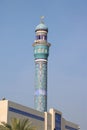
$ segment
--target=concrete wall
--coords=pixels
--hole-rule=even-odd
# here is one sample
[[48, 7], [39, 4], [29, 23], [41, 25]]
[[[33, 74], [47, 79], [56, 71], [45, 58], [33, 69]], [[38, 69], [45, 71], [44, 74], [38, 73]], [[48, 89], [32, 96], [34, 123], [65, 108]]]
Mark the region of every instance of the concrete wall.
[[32, 125], [36, 127], [37, 129], [38, 130], [55, 130], [53, 129], [60, 130], [78, 130], [79, 126], [77, 124], [67, 121], [62, 117], [62, 113], [61, 112], [57, 110], [52, 108], [52, 109], [49, 110], [49, 112], [40, 112], [31, 108], [27, 107], [24, 106], [7, 100], [1, 100], [0, 103], [0, 122], [4, 121], [8, 123], [10, 123], [11, 119], [15, 117], [18, 118], [24, 119], [25, 118], [29, 119], [32, 123]]
[[44, 113], [40, 112], [37, 111], [27, 107], [21, 105], [16, 103], [14, 103], [10, 101], [4, 100], [6, 101], [2, 101], [2, 103], [0, 100], [0, 120], [3, 121], [10, 123], [11, 119], [15, 117], [18, 118], [24, 119], [25, 118], [30, 119], [28, 120], [32, 121], [32, 125], [36, 127], [37, 129], [38, 130], [44, 130], [45, 128], [44, 129], [45, 124], [44, 126], [45, 120]]
[[[50, 114], [51, 114], [51, 117], [52, 117], [52, 122], [51, 125], [52, 125], [52, 130], [54, 130], [54, 128], [58, 127], [56, 126], [57, 125], [57, 122], [56, 122], [56, 114], [59, 114], [61, 116], [61, 119], [62, 119], [62, 113], [59, 111], [55, 109], [52, 108], [49, 111]], [[61, 124], [63, 123], [61, 122]], [[62, 120], [61, 120], [62, 121]], [[58, 125], [59, 125], [59, 124]]]
[[3, 122], [7, 122], [8, 110], [8, 101], [6, 100], [1, 100], [0, 103], [0, 122], [5, 121]]
[[66, 122], [64, 118], [62, 118], [62, 130], [65, 130], [65, 126]]
[[50, 113], [46, 112], [45, 113], [45, 130], [52, 130], [52, 117]]
[[65, 130], [76, 130], [77, 129], [78, 130], [79, 128], [80, 127], [76, 124], [69, 121], [65, 121]]

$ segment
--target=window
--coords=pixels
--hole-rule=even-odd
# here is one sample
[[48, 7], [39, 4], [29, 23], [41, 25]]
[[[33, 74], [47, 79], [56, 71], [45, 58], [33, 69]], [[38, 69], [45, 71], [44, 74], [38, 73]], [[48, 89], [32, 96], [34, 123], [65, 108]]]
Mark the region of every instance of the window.
[[55, 129], [57, 130], [61, 130], [61, 115], [57, 113], [55, 113]]
[[36, 38], [38, 40], [42, 39], [43, 40], [47, 40], [47, 36], [45, 35], [37, 35]]

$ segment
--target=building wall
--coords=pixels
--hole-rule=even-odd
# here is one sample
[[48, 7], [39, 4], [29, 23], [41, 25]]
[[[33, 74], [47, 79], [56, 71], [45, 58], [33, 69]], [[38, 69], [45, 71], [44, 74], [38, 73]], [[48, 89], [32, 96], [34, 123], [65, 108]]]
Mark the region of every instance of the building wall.
[[63, 117], [62, 119], [62, 130], [66, 130], [65, 127], [66, 121]]
[[62, 113], [59, 111], [55, 109], [52, 109], [52, 107], [49, 111], [52, 116], [52, 130], [56, 129], [57, 130], [62, 130], [61, 125], [62, 127]]
[[5, 100], [1, 100], [0, 103], [0, 122], [5, 121], [3, 122], [7, 122], [8, 110], [8, 102]]
[[78, 125], [71, 122], [67, 121], [62, 117], [62, 113], [59, 111], [55, 109], [52, 108], [48, 111], [50, 112], [40, 112], [31, 108], [24, 106], [21, 105], [7, 100], [4, 100], [0, 101], [0, 122], [4, 121], [8, 123], [10, 123], [11, 119], [15, 117], [18, 118], [22, 118], [20, 119], [26, 118], [30, 120], [31, 122], [32, 120], [32, 125], [36, 127], [37, 129], [38, 130], [78, 130], [79, 126]]
[[[36, 127], [37, 127], [38, 130], [44, 130], [44, 124], [45, 120], [44, 113], [39, 112], [33, 109], [20, 105], [16, 103], [14, 103], [10, 101], [5, 100], [4, 102], [5, 106], [4, 104], [4, 109], [6, 109], [7, 107], [8, 111], [7, 109], [8, 117], [7, 114], [4, 114], [5, 118], [7, 118], [7, 120], [5, 119], [4, 121], [8, 122], [9, 124], [11, 120], [13, 117], [19, 118], [23, 118], [21, 119], [26, 118], [32, 121], [32, 125]], [[3, 115], [1, 115], [1, 120], [3, 120]]]
[[49, 111], [52, 116], [52, 124], [51, 122], [52, 126], [52, 130], [78, 130], [79, 128], [79, 126], [77, 124], [70, 122], [66, 120], [62, 117], [62, 113], [59, 111], [55, 109], [50, 109]]
[[52, 116], [49, 112], [45, 112], [45, 130], [52, 130]]
[[75, 130], [79, 129], [79, 126], [71, 122], [67, 121], [65, 121], [65, 130]]

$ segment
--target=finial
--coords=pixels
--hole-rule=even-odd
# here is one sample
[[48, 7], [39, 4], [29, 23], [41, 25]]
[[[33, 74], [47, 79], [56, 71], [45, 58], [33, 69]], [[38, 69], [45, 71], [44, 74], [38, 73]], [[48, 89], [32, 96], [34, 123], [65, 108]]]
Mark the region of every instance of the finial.
[[40, 22], [43, 23], [44, 23], [44, 16], [41, 16], [40, 18]]

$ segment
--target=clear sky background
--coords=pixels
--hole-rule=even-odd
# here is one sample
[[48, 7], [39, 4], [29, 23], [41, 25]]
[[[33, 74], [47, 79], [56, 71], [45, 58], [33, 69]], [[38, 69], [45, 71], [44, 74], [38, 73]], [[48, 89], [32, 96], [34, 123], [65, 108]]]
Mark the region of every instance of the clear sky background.
[[40, 22], [40, 16], [45, 15], [45, 22], [49, 29], [48, 40], [52, 45], [50, 48], [50, 52], [48, 66], [48, 108], [55, 108], [62, 111], [64, 117], [68, 120], [76, 123], [80, 125], [81, 130], [87, 130], [87, 0], [42, 0], [44, 1], [38, 0], [0, 0], [0, 100], [2, 97], [6, 97], [6, 99], [19, 103], [33, 108], [34, 104], [34, 75], [35, 69], [34, 62], [33, 49], [32, 45], [35, 39], [35, 28]]

